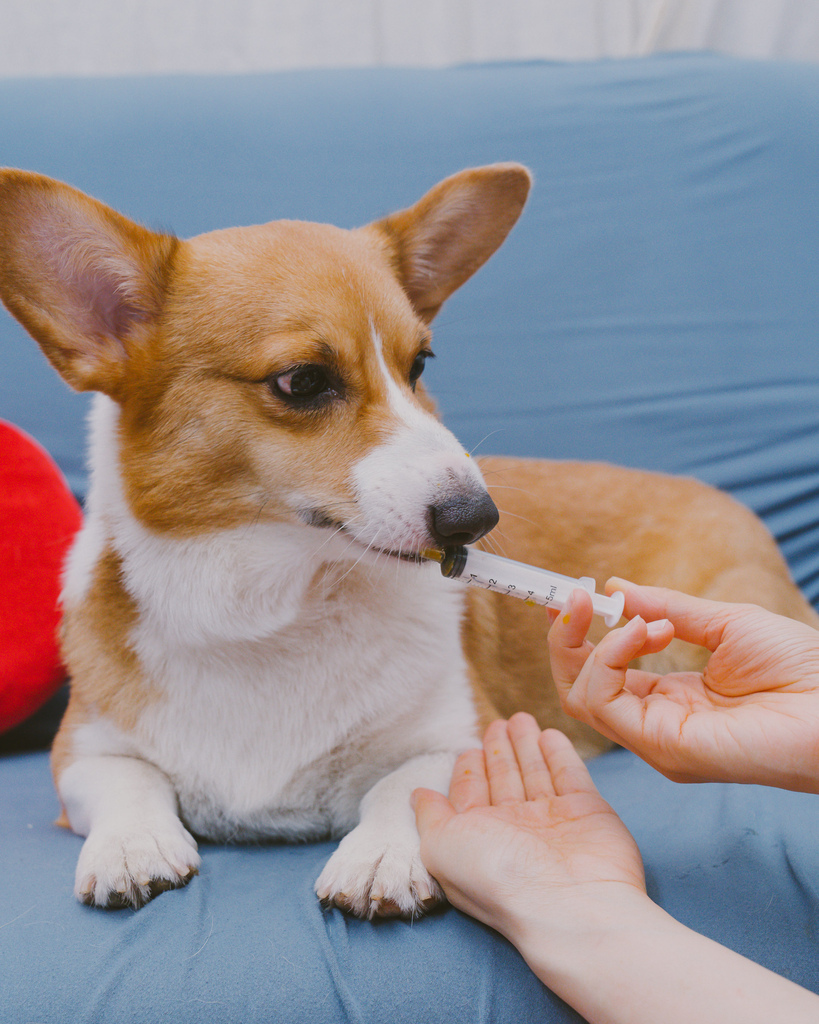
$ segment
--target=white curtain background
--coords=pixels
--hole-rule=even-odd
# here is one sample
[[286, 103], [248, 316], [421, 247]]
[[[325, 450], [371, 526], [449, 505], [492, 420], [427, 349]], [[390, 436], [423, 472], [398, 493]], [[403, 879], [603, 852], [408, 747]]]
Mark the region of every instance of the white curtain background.
[[819, 0], [0, 0], [0, 76], [148, 74], [175, 72], [222, 73], [316, 67], [400, 65], [435, 66], [474, 61], [616, 57], [672, 50], [713, 50], [746, 56], [819, 60]]

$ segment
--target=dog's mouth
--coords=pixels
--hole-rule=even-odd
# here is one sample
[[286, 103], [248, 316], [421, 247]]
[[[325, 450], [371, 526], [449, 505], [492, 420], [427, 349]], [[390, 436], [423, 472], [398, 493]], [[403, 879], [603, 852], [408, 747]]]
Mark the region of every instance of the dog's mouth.
[[308, 525], [321, 529], [326, 529], [343, 536], [352, 544], [356, 545], [364, 551], [377, 556], [383, 556], [412, 564], [422, 564], [429, 560], [429, 548], [425, 547], [423, 551], [409, 551], [384, 548], [374, 544], [363, 541], [353, 535], [342, 521], [333, 518], [325, 513], [318, 510], [311, 510], [301, 514], [300, 518]]

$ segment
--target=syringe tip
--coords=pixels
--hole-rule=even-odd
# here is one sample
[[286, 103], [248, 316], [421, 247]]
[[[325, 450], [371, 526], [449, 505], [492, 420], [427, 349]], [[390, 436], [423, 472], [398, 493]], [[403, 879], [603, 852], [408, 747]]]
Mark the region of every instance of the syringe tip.
[[438, 549], [429, 548], [421, 551], [420, 554], [422, 558], [434, 561], [438, 563], [442, 563], [444, 558], [444, 552]]

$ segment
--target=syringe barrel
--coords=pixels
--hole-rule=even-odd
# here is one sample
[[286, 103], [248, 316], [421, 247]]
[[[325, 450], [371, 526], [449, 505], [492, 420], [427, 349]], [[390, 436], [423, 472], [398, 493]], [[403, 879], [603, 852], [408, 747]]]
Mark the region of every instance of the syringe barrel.
[[576, 578], [553, 572], [477, 549], [462, 545], [445, 548], [441, 568], [442, 575], [452, 578], [468, 578], [472, 573], [481, 578], [495, 578], [502, 567], [508, 575], [522, 581], [528, 579], [542, 589], [547, 577], [551, 581], [558, 581], [574, 587], [581, 587], [593, 593], [595, 589], [595, 581], [589, 577]]
[[446, 549], [441, 566], [442, 573], [446, 576], [459, 579], [467, 583], [544, 606], [558, 608], [564, 607], [572, 591], [577, 588], [585, 589], [592, 597], [595, 614], [602, 616], [609, 627], [616, 625], [622, 613], [624, 599], [622, 593], [609, 597], [596, 593], [595, 581], [588, 577], [577, 579], [504, 558], [478, 549], [459, 546]]

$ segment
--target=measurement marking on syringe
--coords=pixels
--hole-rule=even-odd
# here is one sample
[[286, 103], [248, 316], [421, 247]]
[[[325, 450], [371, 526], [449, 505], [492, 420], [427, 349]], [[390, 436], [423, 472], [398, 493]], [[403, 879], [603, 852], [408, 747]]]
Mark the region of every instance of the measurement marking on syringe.
[[[583, 588], [592, 596], [594, 613], [603, 616], [608, 626], [613, 627], [622, 615], [624, 597], [621, 592], [610, 596], [596, 594], [594, 580], [586, 577], [578, 579], [508, 560], [474, 548], [456, 547], [446, 551], [442, 557], [432, 559], [440, 562], [443, 575], [494, 592], [518, 597], [530, 605], [536, 604], [562, 608], [568, 600], [572, 589]], [[500, 567], [501, 577], [488, 575]]]

